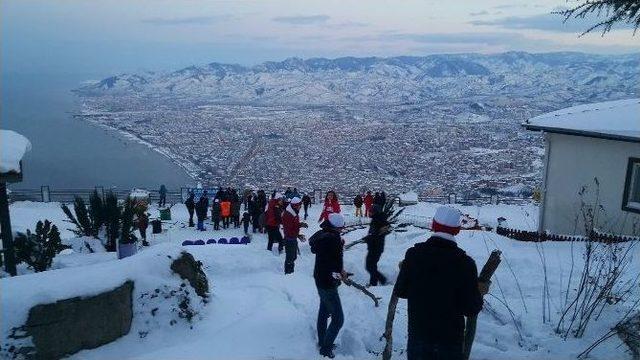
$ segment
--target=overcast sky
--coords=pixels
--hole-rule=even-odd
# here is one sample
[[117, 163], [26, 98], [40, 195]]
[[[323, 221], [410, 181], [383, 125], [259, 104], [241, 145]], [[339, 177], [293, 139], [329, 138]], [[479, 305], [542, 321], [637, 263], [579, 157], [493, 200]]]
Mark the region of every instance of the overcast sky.
[[561, 51], [579, 51], [601, 53], [624, 53], [640, 51], [640, 34], [633, 37], [631, 29], [618, 29], [601, 37], [600, 32], [578, 37], [593, 21], [562, 23], [562, 18], [550, 12], [568, 3], [564, 0], [520, 1], [516, 0], [450, 1], [407, 0], [385, 1], [380, 0], [260, 1], [121, 0], [79, 1], [46, 0], [1, 0], [2, 73], [96, 73], [105, 74], [142, 70], [163, 70], [216, 61], [251, 65], [267, 60], [281, 60], [290, 56], [310, 57], [422, 55], [438, 53], [474, 52], [489, 53], [517, 50], [536, 52]]

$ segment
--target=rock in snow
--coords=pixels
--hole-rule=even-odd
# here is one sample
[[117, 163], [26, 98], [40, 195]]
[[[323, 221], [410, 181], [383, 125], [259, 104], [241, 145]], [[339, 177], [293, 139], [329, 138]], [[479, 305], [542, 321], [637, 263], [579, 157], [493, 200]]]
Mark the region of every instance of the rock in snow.
[[20, 172], [20, 162], [27, 151], [31, 150], [31, 143], [26, 137], [11, 130], [0, 130], [0, 173], [15, 172]]

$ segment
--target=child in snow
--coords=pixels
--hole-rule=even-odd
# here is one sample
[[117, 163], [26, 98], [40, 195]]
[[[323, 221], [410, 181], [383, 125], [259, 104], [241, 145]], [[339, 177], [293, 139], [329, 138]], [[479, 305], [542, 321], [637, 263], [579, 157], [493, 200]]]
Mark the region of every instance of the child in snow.
[[249, 213], [250, 212], [245, 211], [242, 216], [242, 222], [244, 229], [244, 234], [247, 235], [248, 235], [249, 225], [251, 222], [251, 217]]

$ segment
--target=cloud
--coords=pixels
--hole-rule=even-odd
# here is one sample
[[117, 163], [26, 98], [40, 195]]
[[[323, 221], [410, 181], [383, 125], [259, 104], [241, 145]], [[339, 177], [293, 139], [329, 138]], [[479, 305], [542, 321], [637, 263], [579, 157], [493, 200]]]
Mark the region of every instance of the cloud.
[[284, 16], [274, 17], [272, 20], [276, 22], [287, 24], [296, 25], [303, 25], [322, 24], [327, 22], [331, 18], [326, 15], [311, 15], [309, 16]]
[[[547, 13], [528, 16], [513, 16], [500, 18], [493, 20], [474, 20], [469, 23], [479, 26], [496, 26], [508, 29], [527, 29], [548, 31], [555, 32], [564, 32], [581, 33], [600, 21], [594, 16], [587, 17], [583, 19], [579, 18], [578, 19], [572, 18], [563, 23], [564, 17], [558, 14]], [[632, 28], [627, 24], [616, 27], [619, 28]]]
[[165, 26], [192, 25], [205, 25], [213, 23], [222, 20], [228, 19], [228, 16], [194, 16], [192, 17], [185, 17], [163, 18], [149, 18], [141, 20], [142, 24], [143, 23], [154, 25]]
[[489, 13], [488, 11], [484, 10], [482, 11], [476, 12], [472, 12], [468, 14], [471, 16], [477, 16], [488, 15]]
[[522, 34], [510, 32], [506, 33], [489, 32], [485, 33], [424, 33], [420, 34], [416, 33], [411, 33], [389, 34], [384, 36], [390, 40], [407, 40], [419, 43], [441, 44], [444, 43], [467, 44], [476, 44], [499, 45], [516, 41], [519, 41], [525, 38]]

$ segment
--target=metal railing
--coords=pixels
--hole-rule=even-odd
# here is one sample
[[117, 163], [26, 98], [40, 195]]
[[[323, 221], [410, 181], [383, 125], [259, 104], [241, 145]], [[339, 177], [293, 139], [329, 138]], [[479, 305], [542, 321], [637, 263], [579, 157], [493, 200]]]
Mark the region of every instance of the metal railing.
[[[106, 187], [98, 186], [94, 188], [80, 188], [56, 189], [49, 186], [43, 186], [39, 189], [31, 188], [19, 189], [11, 189], [8, 195], [10, 202], [21, 201], [56, 202], [72, 202], [76, 196], [81, 196], [86, 202], [95, 190], [102, 196], [108, 191], [112, 191], [120, 198], [126, 198], [134, 188], [129, 189], [112, 187]], [[430, 203], [472, 205], [506, 204], [515, 205], [529, 204], [535, 202], [531, 197], [509, 196], [494, 195], [490, 196], [463, 196], [455, 194], [432, 196], [418, 195], [418, 201]], [[186, 200], [190, 188], [183, 187], [178, 190], [167, 190], [166, 201], [169, 204], [181, 203]], [[347, 192], [339, 194], [339, 201], [341, 205], [352, 205], [357, 192]], [[159, 190], [155, 190], [143, 189], [149, 192], [151, 203], [158, 202], [160, 197]], [[387, 194], [387, 199], [393, 199], [399, 203], [398, 194]], [[315, 204], [315, 199], [312, 195], [312, 200]]]

